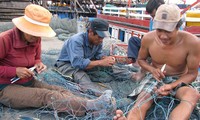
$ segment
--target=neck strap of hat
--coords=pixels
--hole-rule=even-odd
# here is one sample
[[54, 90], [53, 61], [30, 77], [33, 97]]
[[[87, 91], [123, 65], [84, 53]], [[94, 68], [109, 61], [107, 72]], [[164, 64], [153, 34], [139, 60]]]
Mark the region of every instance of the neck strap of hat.
[[43, 26], [49, 26], [49, 24], [37, 21], [32, 19], [25, 15], [24, 14], [24, 18], [28, 21], [34, 24], [40, 25]]

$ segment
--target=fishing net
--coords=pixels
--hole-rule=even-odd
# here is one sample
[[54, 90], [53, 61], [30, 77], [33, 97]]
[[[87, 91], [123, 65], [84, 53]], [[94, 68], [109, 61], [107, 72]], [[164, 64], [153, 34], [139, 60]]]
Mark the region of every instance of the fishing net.
[[110, 52], [110, 55], [114, 56], [117, 63], [126, 64], [131, 64], [133, 62], [131, 58], [130, 60], [127, 56], [127, 52], [128, 46], [127, 44], [124, 44], [120, 43], [122, 44], [112, 44]]
[[[6, 107], [2, 105], [0, 107], [0, 118], [2, 119], [17, 120], [15, 119], [22, 120], [76, 120], [111, 120], [114, 115], [115, 115], [114, 112], [108, 111], [107, 109], [103, 110], [86, 112], [88, 113], [86, 115], [81, 117], [77, 117], [73, 112], [71, 113], [68, 112], [64, 113], [59, 113], [55, 110], [49, 109], [47, 105], [41, 108], [35, 109], [32, 108], [28, 109], [18, 110]], [[89, 99], [93, 99], [97, 98], [96, 96], [89, 93], [83, 93], [79, 85], [66, 79], [56, 72], [52, 70], [53, 65], [55, 62], [59, 54], [60, 50], [61, 49], [51, 49], [53, 50], [43, 51], [42, 54], [42, 59], [44, 63], [48, 66], [48, 69], [44, 72], [37, 76], [38, 80], [44, 81], [50, 84], [55, 85], [61, 86], [69, 90], [76, 95], [85, 98]], [[128, 112], [131, 109], [135, 102], [135, 98], [127, 98], [127, 97], [133, 90], [138, 84], [137, 82], [132, 82], [134, 81], [126, 80], [125, 78], [122, 80], [117, 80], [119, 81], [111, 80], [111, 81], [107, 83], [103, 83], [99, 84], [100, 86], [104, 87], [113, 91], [113, 92], [112, 96], [116, 98], [116, 103], [117, 109], [120, 109], [124, 111], [126, 116]], [[156, 102], [155, 103], [148, 112], [146, 119], [149, 120], [157, 119], [160, 120], [165, 120], [168, 116], [171, 111], [179, 102], [179, 100], [174, 99], [170, 97], [165, 97], [160, 100]], [[199, 113], [197, 109], [196, 108], [191, 116], [191, 120], [199, 120]], [[134, 71], [131, 66], [122, 64], [119, 68], [124, 67], [130, 70], [130, 71]], [[106, 69], [101, 70], [108, 73], [112, 71], [110, 71]], [[69, 103], [65, 106], [70, 107]], [[109, 48], [109, 46], [104, 46], [106, 47], [104, 48]], [[107, 49], [107, 53], [109, 54], [109, 50]], [[102, 76], [98, 76], [96, 77], [100, 77]], [[194, 83], [197, 84], [198, 82]], [[105, 49], [103, 50], [106, 51]]]
[[[40, 119], [41, 120], [93, 120], [111, 120], [114, 115], [115, 115], [114, 112], [108, 111], [107, 109], [103, 109], [98, 111], [89, 112], [88, 111], [86, 115], [81, 117], [77, 117], [75, 114], [66, 112], [67, 113], [57, 113], [57, 111], [51, 110], [47, 108], [49, 106], [41, 107], [43, 108], [33, 109], [17, 110], [9, 108], [3, 106], [1, 107], [2, 115], [1, 113], [2, 118], [8, 118], [12, 120], [13, 119], [25, 120], [29, 119], [34, 120]], [[60, 49], [55, 49], [53, 50], [43, 51], [42, 55], [42, 59], [43, 61], [48, 67], [47, 71], [46, 71], [41, 74], [37, 76], [39, 80], [44, 81], [50, 84], [55, 85], [61, 86], [69, 90], [75, 94], [76, 95], [86, 98], [91, 99], [93, 99], [98, 98], [93, 94], [87, 93], [83, 93], [79, 85], [66, 79], [56, 72], [52, 70], [53, 65], [55, 62], [59, 54]], [[113, 91], [113, 92], [112, 96], [116, 98], [116, 103], [117, 109], [120, 109], [124, 111], [125, 115], [127, 115], [128, 111], [131, 109], [134, 104], [136, 100], [135, 98], [127, 98], [127, 97], [139, 83], [135, 82], [129, 80], [124, 78], [125, 79], [117, 80], [112, 80], [106, 83], [103, 83], [99, 84], [100, 86]], [[171, 97], [164, 97], [157, 101], [156, 100], [158, 99], [153, 98], [151, 99], [155, 99], [155, 103], [148, 112], [146, 116], [146, 120], [166, 120], [173, 109], [180, 101]], [[193, 120], [199, 120], [199, 112], [197, 108], [196, 108], [192, 114], [190, 119]], [[131, 71], [137, 71], [137, 68], [136, 70], [130, 66], [125, 64], [119, 64], [119, 69], [123, 67]], [[111, 44], [108, 44], [111, 41], [107, 41], [106, 44], [108, 45], [103, 45], [105, 46], [103, 47], [108, 49], [104, 49], [105, 54], [109, 54], [110, 53], [109, 49]], [[102, 69], [101, 71], [105, 72], [108, 77], [111, 71], [108, 69]], [[106, 76], [96, 75], [96, 77], [93, 73], [93, 79], [101, 77], [105, 78], [104, 77]], [[111, 43], [115, 42], [117, 43], [120, 41], [114, 41]], [[111, 77], [110, 79], [115, 79]], [[197, 81], [195, 84], [199, 83]], [[106, 74], [101, 74], [104, 75]]]
[[54, 16], [51, 21], [50, 25], [54, 31], [55, 31], [58, 38], [58, 39], [63, 41], [67, 39], [71, 36], [75, 34], [76, 32], [77, 34], [77, 20], [75, 19], [70, 19], [66, 18], [62, 19], [59, 18]]
[[0, 25], [0, 33], [10, 29], [14, 27], [14, 24], [11, 22], [1, 22]]
[[[70, 112], [66, 111], [67, 112], [59, 113], [53, 106], [53, 109], [49, 109], [49, 106], [45, 106], [40, 108], [30, 108], [19, 110], [6, 107], [0, 104], [0, 119], [5, 120], [63, 120], [112, 120], [112, 117], [116, 114], [109, 108], [93, 111], [88, 111], [84, 116], [80, 117], [76, 116], [74, 111]], [[105, 90], [112, 90], [113, 92], [112, 96], [116, 98], [116, 105], [117, 109], [121, 109], [124, 112], [125, 116], [132, 107], [136, 101], [135, 97], [131, 98], [127, 97], [139, 84], [129, 79], [128, 80], [125, 72], [123, 76], [119, 76], [117, 81], [115, 77], [111, 76], [111, 69], [103, 68], [99, 70], [103, 73], [99, 74], [91, 72], [90, 76], [93, 80], [102, 78], [105, 79], [110, 79], [109, 82], [103, 83], [99, 83], [97, 82], [95, 83]], [[64, 77], [58, 73], [53, 70], [54, 63], [58, 57], [61, 48], [54, 49], [42, 51], [42, 59], [44, 63], [48, 66], [48, 69], [44, 72], [36, 76], [37, 79], [41, 81], [47, 82], [48, 84], [61, 86], [66, 89], [71, 91], [75, 95], [83, 98], [90, 99], [95, 99], [98, 97], [89, 91], [85, 92], [82, 91], [81, 87], [77, 84]], [[155, 102], [155, 103], [148, 112], [146, 116], [146, 120], [166, 120], [173, 109], [180, 101], [171, 97], [164, 97], [159, 100], [152, 98]], [[104, 47], [103, 51], [105, 55], [110, 55], [110, 49], [112, 44], [121, 44], [121, 41], [108, 39], [110, 40], [104, 40]], [[124, 64], [117, 64], [116, 66], [118, 71], [122, 71], [122, 67], [123, 68], [131, 72], [137, 72], [138, 68], [133, 67], [132, 65]], [[191, 116], [190, 120], [200, 120], [199, 115], [200, 117], [199, 104], [194, 110]], [[69, 108], [72, 107], [67, 100], [62, 102], [68, 104], [60, 104]], [[199, 87], [200, 81], [198, 75], [198, 79], [193, 84]], [[52, 105], [58, 104], [58, 101], [55, 100]], [[87, 106], [82, 105], [85, 107]]]

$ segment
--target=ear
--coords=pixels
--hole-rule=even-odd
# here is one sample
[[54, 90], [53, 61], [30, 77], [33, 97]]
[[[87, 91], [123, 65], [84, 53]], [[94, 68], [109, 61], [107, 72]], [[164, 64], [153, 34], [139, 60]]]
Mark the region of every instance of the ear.
[[95, 35], [94, 31], [91, 29], [89, 29], [89, 33], [93, 35]]
[[91, 33], [92, 31], [93, 33], [92, 29], [87, 30]]
[[92, 30], [90, 29], [88, 29], [88, 34], [91, 34]]

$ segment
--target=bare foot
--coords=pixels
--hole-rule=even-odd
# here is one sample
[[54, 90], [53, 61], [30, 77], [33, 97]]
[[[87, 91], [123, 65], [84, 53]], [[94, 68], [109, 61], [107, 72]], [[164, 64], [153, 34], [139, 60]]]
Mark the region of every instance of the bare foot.
[[128, 119], [124, 116], [122, 111], [120, 110], [116, 110], [116, 116], [113, 117], [113, 120], [126, 120]]
[[140, 68], [140, 66], [137, 61], [133, 63], [132, 62], [132, 66], [138, 68]]

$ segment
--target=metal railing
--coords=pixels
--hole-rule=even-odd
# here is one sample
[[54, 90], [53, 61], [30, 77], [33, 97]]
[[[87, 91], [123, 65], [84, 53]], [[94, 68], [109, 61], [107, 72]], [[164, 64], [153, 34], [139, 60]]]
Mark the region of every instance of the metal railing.
[[141, 19], [148, 18], [152, 17], [150, 15], [146, 13], [146, 9], [144, 8], [134, 8], [118, 7], [103, 7], [103, 9], [102, 13], [105, 14], [119, 16], [124, 16], [128, 18], [137, 18]]

